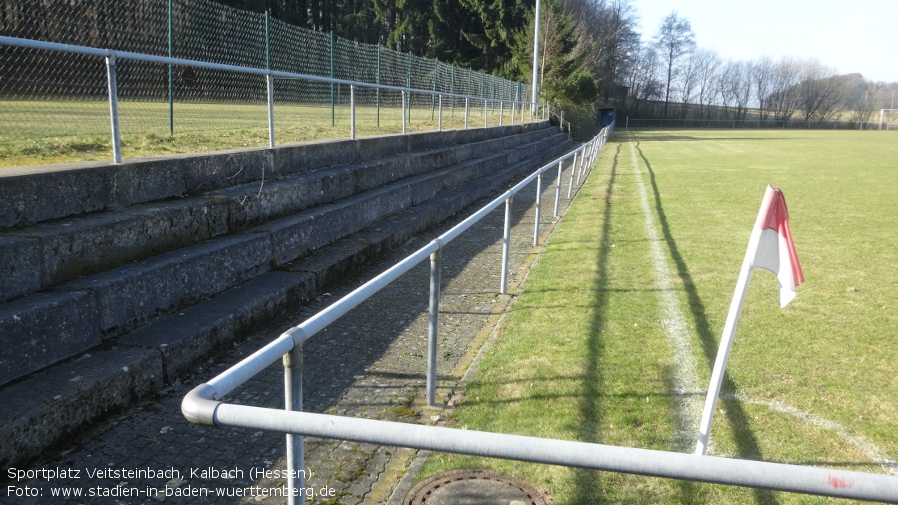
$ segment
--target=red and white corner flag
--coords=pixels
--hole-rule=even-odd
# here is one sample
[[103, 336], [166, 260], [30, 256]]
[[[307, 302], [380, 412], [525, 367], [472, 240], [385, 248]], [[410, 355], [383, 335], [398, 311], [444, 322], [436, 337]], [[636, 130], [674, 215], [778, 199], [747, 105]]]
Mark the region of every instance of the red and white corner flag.
[[796, 294], [796, 287], [804, 281], [803, 275], [792, 238], [788, 218], [788, 212], [784, 196], [781, 191], [768, 185], [755, 227], [760, 230], [760, 238], [753, 266], [763, 268], [770, 271], [776, 275], [779, 281], [780, 303], [781, 309], [793, 300]]
[[797, 256], [792, 238], [788, 220], [788, 213], [784, 197], [781, 191], [768, 185], [762, 203], [755, 226], [750, 237], [748, 246], [724, 328], [710, 383], [700, 424], [695, 454], [705, 455], [710, 438], [711, 426], [724, 374], [752, 272], [757, 267], [771, 271], [777, 276], [779, 283], [780, 306], [784, 307], [793, 300], [796, 294], [796, 287], [803, 282], [803, 275]]

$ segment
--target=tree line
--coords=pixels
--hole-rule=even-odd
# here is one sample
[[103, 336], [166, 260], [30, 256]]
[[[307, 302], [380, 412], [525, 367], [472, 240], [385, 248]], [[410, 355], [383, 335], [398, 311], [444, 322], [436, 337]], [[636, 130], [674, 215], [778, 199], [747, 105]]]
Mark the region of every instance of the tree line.
[[[710, 119], [787, 119], [869, 121], [873, 111], [889, 106], [888, 100], [898, 85], [866, 81], [860, 74], [836, 75], [836, 71], [817, 60], [786, 57], [779, 59], [727, 60], [712, 49], [698, 47], [689, 20], [672, 11], [649, 39], [638, 32], [638, 13], [628, 0], [542, 0], [541, 45], [538, 71], [542, 98], [567, 108], [613, 106], [634, 117], [653, 117]], [[535, 0], [217, 0], [223, 4], [256, 11], [267, 11], [275, 18], [314, 30], [329, 31], [358, 42], [373, 43], [516, 80], [531, 80]]]
[[871, 120], [873, 111], [888, 107], [890, 99], [898, 85], [867, 81], [861, 74], [837, 75], [836, 70], [815, 59], [784, 57], [777, 60], [767, 57], [754, 60], [725, 60], [715, 50], [696, 47], [695, 36], [687, 19], [672, 11], [663, 21], [653, 40], [641, 46], [639, 56], [634, 59], [625, 83], [628, 88], [627, 109], [636, 117], [711, 119], [736, 119], [828, 121], [838, 120], [857, 123]]

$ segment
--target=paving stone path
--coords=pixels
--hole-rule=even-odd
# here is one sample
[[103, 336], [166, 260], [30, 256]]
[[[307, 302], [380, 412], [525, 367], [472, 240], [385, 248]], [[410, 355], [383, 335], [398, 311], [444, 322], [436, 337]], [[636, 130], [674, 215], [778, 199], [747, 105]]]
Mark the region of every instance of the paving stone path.
[[[268, 342], [285, 329], [304, 320], [417, 249], [455, 223], [451, 222], [410, 242], [370, 268], [356, 280], [325, 295], [261, 329], [198, 369], [195, 374], [171, 386], [160, 396], [99, 425], [56, 456], [27, 469], [39, 472], [22, 480], [3, 483], [15, 486], [14, 494], [41, 493], [32, 497], [0, 494], [1, 503], [106, 504], [151, 504], [286, 503], [283, 497], [271, 496], [285, 481], [272, 473], [283, 469], [283, 434], [191, 425], [180, 413], [180, 401], [191, 388], [219, 373]], [[448, 413], [443, 409], [426, 407], [424, 399], [429, 263], [421, 264], [305, 344], [304, 409], [310, 411], [432, 425]], [[499, 295], [503, 206], [444, 248], [438, 360], [438, 404], [450, 405], [461, 379], [498, 322], [540, 249], [532, 247], [535, 182], [514, 198], [509, 295]], [[309, 503], [386, 504], [416, 454], [414, 450], [311, 438], [306, 439], [306, 464], [311, 474], [305, 483], [316, 493]], [[231, 402], [277, 408], [283, 406], [283, 373], [281, 367], [271, 367], [228, 396]], [[545, 238], [551, 228], [555, 190], [553, 177], [547, 177], [543, 186], [541, 232]], [[564, 168], [561, 214], [566, 209], [570, 167]], [[487, 202], [482, 202], [456, 216], [456, 223]], [[51, 496], [81, 492], [81, 497]]]

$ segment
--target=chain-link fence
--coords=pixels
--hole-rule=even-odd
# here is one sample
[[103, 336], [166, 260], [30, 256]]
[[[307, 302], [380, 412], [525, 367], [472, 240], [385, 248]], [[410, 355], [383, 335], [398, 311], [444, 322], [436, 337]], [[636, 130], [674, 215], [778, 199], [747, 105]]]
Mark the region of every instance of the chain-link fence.
[[[0, 0], [0, 36], [285, 72], [482, 98], [493, 101], [469, 100], [473, 122], [511, 123], [512, 108], [495, 100], [527, 100], [530, 86], [466, 69], [293, 26], [261, 14], [238, 10], [205, 0], [82, 0], [78, 1]], [[116, 61], [117, 98], [122, 145], [125, 155], [266, 145], [268, 140], [268, 90], [266, 76], [236, 71], [122, 58]], [[110, 112], [106, 64], [102, 57], [0, 44], [0, 155], [7, 165], [23, 164], [23, 158], [33, 157], [43, 162], [73, 157], [104, 158], [110, 150]], [[279, 77], [274, 80], [274, 130], [278, 144], [317, 138], [346, 136], [349, 117], [349, 85]], [[354, 90], [359, 134], [393, 133], [400, 131], [402, 98], [400, 91], [368, 87]], [[405, 110], [410, 129], [436, 129], [439, 98], [432, 94], [411, 93]], [[465, 99], [444, 97], [444, 126], [460, 126]]]

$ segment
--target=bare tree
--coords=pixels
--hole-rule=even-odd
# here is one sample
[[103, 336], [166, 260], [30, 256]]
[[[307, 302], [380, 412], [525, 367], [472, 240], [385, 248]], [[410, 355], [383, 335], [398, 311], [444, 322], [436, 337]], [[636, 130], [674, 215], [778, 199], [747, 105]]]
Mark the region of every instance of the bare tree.
[[774, 64], [770, 82], [771, 94], [767, 97], [765, 106], [773, 115], [775, 120], [786, 120], [792, 117], [796, 110], [798, 103], [796, 87], [800, 80], [800, 71], [801, 63], [794, 58], [784, 57]]
[[750, 71], [750, 63], [745, 61], [733, 62], [733, 74], [731, 84], [733, 87], [733, 96], [735, 100], [736, 110], [736, 119], [745, 119], [747, 115], [748, 104], [751, 99], [753, 86], [752, 83], [752, 77]]
[[839, 80], [835, 78], [835, 72], [833, 68], [822, 65], [817, 59], [804, 62], [801, 66], [800, 81], [797, 88], [798, 104], [806, 121], [813, 119], [823, 121], [831, 119], [835, 112], [836, 106], [839, 101], [841, 88]]
[[674, 10], [663, 20], [658, 33], [654, 39], [662, 61], [666, 67], [665, 104], [664, 113], [667, 117], [672, 84], [678, 70], [677, 66], [681, 61], [682, 57], [692, 53], [695, 48], [695, 38], [690, 23], [687, 18], [680, 18]]
[[718, 72], [722, 64], [722, 61], [716, 51], [706, 50], [698, 50], [691, 57], [695, 62], [698, 74], [697, 85], [697, 96], [699, 107], [699, 119], [704, 119], [705, 105], [711, 103], [715, 94], [714, 87], [714, 83], [719, 76]]
[[627, 82], [629, 89], [629, 95], [632, 101], [632, 111], [637, 114], [643, 101], [657, 101], [662, 95], [663, 84], [658, 79], [660, 60], [657, 52], [653, 46], [643, 46], [630, 70]]
[[753, 81], [754, 89], [758, 102], [758, 107], [761, 121], [766, 119], [768, 112], [765, 106], [767, 97], [771, 94], [772, 76], [774, 69], [774, 62], [768, 57], [762, 57], [761, 59], [750, 64], [750, 73]]
[[685, 118], [688, 112], [688, 105], [692, 100], [700, 76], [698, 63], [694, 57], [694, 53], [684, 60], [684, 62], [679, 73], [679, 85], [677, 90], [679, 94], [679, 100], [682, 104], [681, 116]]

